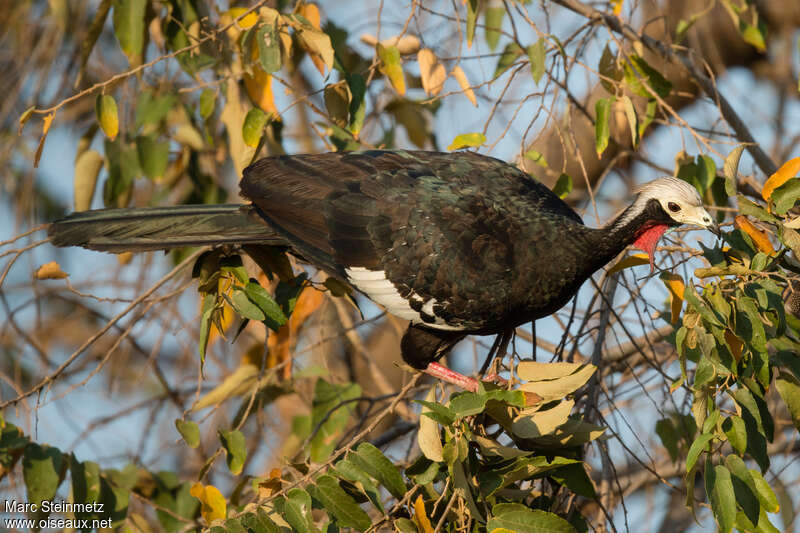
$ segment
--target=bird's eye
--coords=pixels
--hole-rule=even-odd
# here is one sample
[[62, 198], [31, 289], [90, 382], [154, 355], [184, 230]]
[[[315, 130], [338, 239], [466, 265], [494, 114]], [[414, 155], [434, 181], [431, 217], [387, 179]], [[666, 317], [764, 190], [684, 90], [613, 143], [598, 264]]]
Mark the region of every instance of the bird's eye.
[[668, 204], [668, 208], [671, 212], [675, 213], [681, 210], [681, 208], [677, 203], [673, 202], [669, 202]]

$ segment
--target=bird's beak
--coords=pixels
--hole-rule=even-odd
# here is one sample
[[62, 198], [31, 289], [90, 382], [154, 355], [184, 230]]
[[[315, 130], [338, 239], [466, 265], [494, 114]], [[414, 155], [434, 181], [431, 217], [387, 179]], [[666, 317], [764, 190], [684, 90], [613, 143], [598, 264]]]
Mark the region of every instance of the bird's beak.
[[696, 224], [710, 231], [715, 234], [718, 238], [721, 237], [721, 233], [719, 227], [714, 220], [714, 219], [705, 209], [701, 208], [699, 210], [700, 212]]

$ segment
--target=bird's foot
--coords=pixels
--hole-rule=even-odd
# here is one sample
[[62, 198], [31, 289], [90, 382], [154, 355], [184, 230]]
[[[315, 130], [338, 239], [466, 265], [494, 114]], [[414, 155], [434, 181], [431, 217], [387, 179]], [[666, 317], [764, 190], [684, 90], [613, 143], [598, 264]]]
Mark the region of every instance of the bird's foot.
[[[429, 364], [423, 372], [440, 380], [454, 385], [470, 392], [477, 392], [479, 387], [479, 381], [469, 377], [448, 368], [438, 363], [434, 362]], [[482, 381], [493, 382], [501, 386], [505, 385], [508, 381], [496, 374], [492, 374], [485, 377]]]

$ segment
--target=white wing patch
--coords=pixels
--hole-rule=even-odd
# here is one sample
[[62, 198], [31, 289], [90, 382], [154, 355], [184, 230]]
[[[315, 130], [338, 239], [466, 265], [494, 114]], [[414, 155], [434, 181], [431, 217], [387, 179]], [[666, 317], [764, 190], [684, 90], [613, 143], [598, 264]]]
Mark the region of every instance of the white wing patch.
[[[356, 288], [378, 304], [384, 307], [386, 311], [396, 316], [410, 321], [415, 324], [422, 324], [432, 328], [446, 330], [463, 330], [463, 327], [449, 325], [443, 320], [434, 314], [434, 306], [437, 302], [432, 298], [424, 302], [422, 309], [425, 314], [432, 316], [437, 320], [433, 323], [423, 321], [420, 313], [414, 310], [406, 299], [399, 292], [393, 283], [386, 278], [384, 271], [372, 270], [362, 267], [345, 268], [349, 282]], [[409, 296], [416, 301], [420, 302], [424, 300], [420, 295], [413, 293]]]

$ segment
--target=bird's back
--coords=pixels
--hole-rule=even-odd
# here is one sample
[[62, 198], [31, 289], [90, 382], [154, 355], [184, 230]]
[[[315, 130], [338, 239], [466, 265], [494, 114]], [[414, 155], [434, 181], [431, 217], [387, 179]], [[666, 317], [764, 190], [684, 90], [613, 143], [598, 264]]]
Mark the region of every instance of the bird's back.
[[341, 277], [397, 315], [434, 328], [490, 332], [542, 316], [562, 306], [585, 278], [578, 266], [580, 256], [586, 253], [591, 240], [578, 215], [549, 189], [520, 170], [497, 159], [467, 152], [451, 153], [374, 150], [366, 152], [284, 156], [262, 160], [247, 168], [241, 184], [242, 194], [253, 202], [269, 223], [290, 242], [300, 255]]

